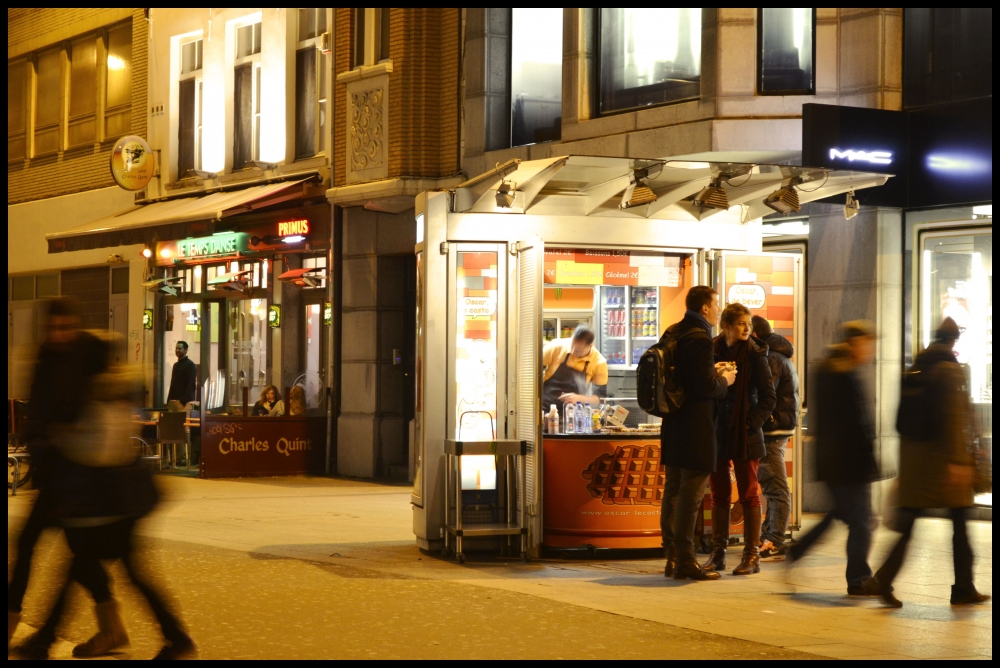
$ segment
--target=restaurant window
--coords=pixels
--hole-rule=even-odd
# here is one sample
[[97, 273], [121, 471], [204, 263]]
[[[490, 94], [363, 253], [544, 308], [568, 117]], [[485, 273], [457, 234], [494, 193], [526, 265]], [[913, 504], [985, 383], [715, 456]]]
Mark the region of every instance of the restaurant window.
[[96, 137], [96, 69], [97, 47], [95, 36], [91, 35], [72, 42], [69, 49], [69, 63], [70, 67], [68, 142], [69, 147], [95, 142]]
[[260, 158], [261, 110], [261, 67], [260, 58], [261, 22], [237, 28], [236, 66], [234, 72], [234, 142], [233, 169], [241, 169], [249, 166]]
[[758, 13], [758, 94], [815, 94], [814, 71], [815, 47], [815, 10], [811, 8], [759, 8]]
[[992, 8], [904, 8], [904, 64], [903, 103], [906, 108], [992, 96]]
[[229, 402], [232, 407], [242, 405], [244, 387], [248, 392], [248, 405], [252, 405], [259, 397], [267, 383], [267, 300], [262, 298], [253, 298], [225, 302], [228, 308], [229, 356]]
[[371, 65], [389, 59], [390, 37], [390, 8], [353, 8], [352, 13], [352, 66], [356, 68], [365, 65]]
[[[306, 257], [302, 259], [302, 269], [325, 269], [327, 266], [327, 257], [323, 254], [322, 256]], [[325, 289], [326, 285], [326, 272], [321, 272], [316, 277], [317, 283], [316, 288], [321, 288]]]
[[33, 155], [41, 155], [55, 152], [61, 149], [60, 132], [61, 101], [63, 97], [61, 89], [61, 60], [60, 49], [56, 48], [38, 54], [35, 61], [35, 93], [34, 146]]
[[24, 159], [27, 155], [26, 140], [26, 135], [28, 100], [28, 85], [29, 77], [28, 62], [23, 60], [8, 63], [8, 161]]
[[178, 96], [178, 179], [190, 176], [189, 171], [201, 169], [202, 121], [202, 105], [203, 85], [202, 74], [203, 40], [199, 38], [182, 44], [180, 48], [181, 63]]
[[556, 140], [561, 137], [562, 41], [563, 8], [513, 8], [511, 19], [511, 146], [518, 146]]
[[304, 8], [298, 10], [298, 37], [296, 55], [296, 158], [304, 158], [323, 153], [326, 149], [327, 95], [329, 64], [329, 54], [323, 52], [327, 29], [327, 10], [322, 8]]
[[201, 377], [203, 333], [211, 337], [213, 348], [217, 348], [217, 321], [214, 329], [204, 328], [203, 307], [202, 302], [171, 303], [165, 306], [165, 315], [163, 327], [163, 342], [162, 351], [163, 361], [161, 379], [162, 402], [165, 403], [168, 396], [173, 365], [176, 361], [175, 351], [178, 343], [182, 341], [188, 345], [187, 357], [198, 366]]
[[696, 98], [700, 95], [702, 10], [698, 8], [602, 8], [599, 15], [600, 77], [599, 111], [603, 113], [632, 109]]
[[126, 23], [112, 28], [108, 31], [107, 46], [107, 74], [104, 131], [105, 138], [115, 138], [128, 134], [131, 127], [132, 45], [132, 23]]

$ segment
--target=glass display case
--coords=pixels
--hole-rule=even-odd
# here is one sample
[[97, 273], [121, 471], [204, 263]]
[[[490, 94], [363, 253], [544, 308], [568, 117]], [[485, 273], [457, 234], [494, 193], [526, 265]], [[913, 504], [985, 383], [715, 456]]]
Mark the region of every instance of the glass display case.
[[634, 367], [643, 353], [658, 340], [661, 333], [658, 288], [648, 286], [602, 286], [599, 292], [600, 326], [598, 330], [598, 348], [608, 361], [609, 367], [628, 368]]

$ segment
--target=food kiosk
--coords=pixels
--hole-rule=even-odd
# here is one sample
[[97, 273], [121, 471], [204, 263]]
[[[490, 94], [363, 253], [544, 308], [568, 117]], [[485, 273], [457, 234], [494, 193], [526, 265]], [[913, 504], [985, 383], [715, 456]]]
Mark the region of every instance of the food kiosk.
[[[567, 156], [531, 161], [512, 160], [451, 190], [418, 195], [415, 209], [417, 274], [416, 404], [413, 433], [415, 477], [412, 501], [416, 542], [424, 549], [441, 549], [445, 521], [445, 441], [525, 441], [525, 472], [517, 479], [524, 492], [529, 552], [536, 556], [542, 548], [596, 547], [629, 548], [660, 546], [659, 515], [665, 477], [659, 459], [659, 424], [635, 404], [635, 364], [638, 356], [683, 315], [686, 289], [703, 283], [717, 287], [724, 301], [740, 301], [772, 321], [776, 331], [796, 335], [796, 261], [789, 257], [769, 258], [761, 252], [761, 218], [778, 210], [794, 210], [804, 202], [880, 185], [886, 175], [772, 164], [760, 153], [738, 162], [703, 155], [656, 159]], [[606, 404], [623, 408], [595, 434], [543, 434], [542, 351], [545, 341], [562, 337], [582, 322], [597, 332], [595, 344], [610, 364]], [[448, 510], [473, 516], [491, 503], [505, 503], [497, 494], [477, 493], [496, 489], [498, 458], [480, 455], [463, 458], [461, 484], [469, 493], [467, 506]]]

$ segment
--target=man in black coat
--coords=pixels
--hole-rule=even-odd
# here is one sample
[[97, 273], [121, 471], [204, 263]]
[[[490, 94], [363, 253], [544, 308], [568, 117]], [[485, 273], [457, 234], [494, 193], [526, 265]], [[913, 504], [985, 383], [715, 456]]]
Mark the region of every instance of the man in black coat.
[[766, 453], [760, 461], [758, 478], [763, 494], [767, 500], [767, 511], [763, 524], [761, 558], [785, 555], [784, 543], [791, 512], [791, 495], [786, 473], [785, 454], [789, 439], [793, 436], [798, 422], [799, 400], [799, 384], [797, 372], [791, 360], [794, 353], [793, 345], [784, 337], [774, 332], [769, 322], [760, 316], [752, 316], [754, 335], [768, 346], [767, 358], [776, 394], [776, 407], [763, 427]]
[[841, 324], [840, 343], [831, 347], [826, 358], [820, 365], [812, 385], [810, 430], [814, 435], [817, 479], [826, 483], [832, 495], [834, 507], [821, 522], [787, 550], [788, 559], [798, 562], [835, 519], [839, 519], [849, 527], [846, 576], [849, 595], [876, 596], [881, 593], [868, 562], [872, 534], [871, 483], [880, 478], [874, 452], [875, 435], [874, 420], [858, 374], [859, 367], [874, 362], [876, 347], [875, 326], [865, 321], [853, 321]]
[[170, 384], [167, 399], [167, 403], [176, 399], [182, 406], [189, 403], [195, 399], [198, 372], [196, 364], [188, 358], [188, 343], [184, 341], [178, 341], [175, 346], [175, 355], [178, 361], [173, 365]]
[[684, 403], [677, 412], [664, 417], [661, 427], [661, 461], [666, 467], [666, 480], [661, 512], [661, 530], [667, 555], [665, 575], [680, 579], [706, 580], [719, 578], [719, 573], [706, 573], [695, 559], [694, 532], [698, 512], [710, 472], [715, 469], [717, 444], [715, 430], [715, 401], [725, 397], [728, 387], [735, 382], [735, 371], [717, 372], [714, 362], [711, 328], [718, 323], [721, 312], [718, 293], [708, 286], [695, 286], [686, 295], [686, 312], [683, 319], [668, 329], [677, 338], [675, 378], [685, 393]]

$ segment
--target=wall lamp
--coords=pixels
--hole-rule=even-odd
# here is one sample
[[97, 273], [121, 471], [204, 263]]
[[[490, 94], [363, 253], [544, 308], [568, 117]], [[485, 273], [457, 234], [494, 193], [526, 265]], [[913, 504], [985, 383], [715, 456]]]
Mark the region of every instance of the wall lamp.
[[858, 214], [860, 207], [860, 205], [854, 194], [853, 190], [847, 193], [846, 198], [846, 202], [844, 208], [844, 214], [845, 220], [850, 220]]

